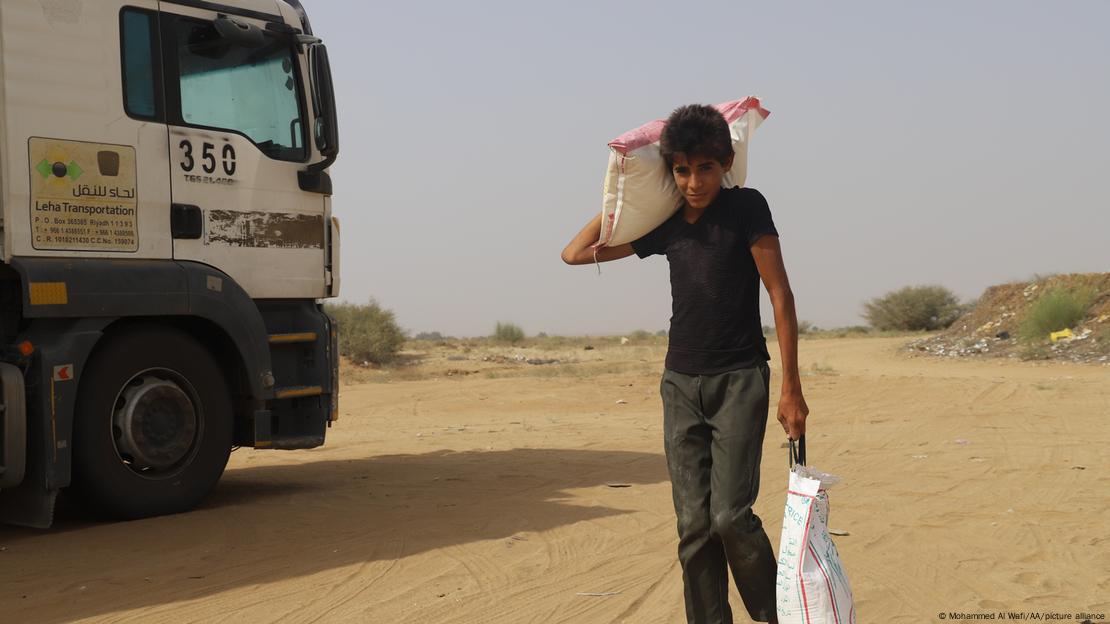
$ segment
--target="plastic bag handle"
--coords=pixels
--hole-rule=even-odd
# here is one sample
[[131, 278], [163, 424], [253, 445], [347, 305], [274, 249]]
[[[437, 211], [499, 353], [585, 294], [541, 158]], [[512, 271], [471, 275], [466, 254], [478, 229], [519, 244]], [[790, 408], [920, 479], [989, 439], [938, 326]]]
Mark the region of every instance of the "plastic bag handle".
[[797, 441], [789, 439], [789, 466], [792, 470], [795, 465], [806, 465], [805, 436], [803, 433]]

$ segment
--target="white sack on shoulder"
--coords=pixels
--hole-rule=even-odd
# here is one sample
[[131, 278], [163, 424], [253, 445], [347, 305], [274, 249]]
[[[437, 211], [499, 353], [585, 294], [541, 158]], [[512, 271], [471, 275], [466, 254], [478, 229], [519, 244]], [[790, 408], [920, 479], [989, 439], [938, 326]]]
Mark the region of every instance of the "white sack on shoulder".
[[[614, 246], [634, 241], [660, 225], [678, 209], [682, 200], [671, 173], [665, 166], [659, 148], [659, 140], [666, 120], [656, 120], [623, 134], [609, 143], [610, 155], [604, 185], [601, 236], [595, 247]], [[746, 180], [748, 143], [754, 131], [770, 113], [762, 108], [757, 97], [748, 98], [715, 105], [729, 125], [735, 155], [733, 164], [721, 184], [726, 188], [742, 186]]]
[[839, 478], [799, 464], [789, 474], [789, 485], [779, 549], [776, 598], [778, 616], [780, 624], [855, 624], [856, 620], [851, 590], [837, 551], [828, 531], [829, 504], [826, 489], [839, 481]]

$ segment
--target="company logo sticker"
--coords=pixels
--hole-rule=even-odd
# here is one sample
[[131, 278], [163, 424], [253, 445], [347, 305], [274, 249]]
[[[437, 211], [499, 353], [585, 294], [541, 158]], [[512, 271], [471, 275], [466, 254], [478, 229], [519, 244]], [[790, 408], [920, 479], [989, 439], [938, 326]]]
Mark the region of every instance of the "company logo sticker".
[[34, 249], [41, 250], [133, 252], [138, 250], [138, 208], [135, 149], [131, 146], [93, 143], [30, 136], [28, 140], [30, 175], [30, 210], [31, 242]]

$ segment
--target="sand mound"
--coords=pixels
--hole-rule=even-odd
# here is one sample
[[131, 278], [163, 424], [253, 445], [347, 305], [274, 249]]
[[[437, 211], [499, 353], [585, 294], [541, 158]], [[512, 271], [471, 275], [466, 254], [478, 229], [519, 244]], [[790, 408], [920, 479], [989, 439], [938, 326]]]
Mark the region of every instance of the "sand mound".
[[[1056, 275], [1032, 281], [1012, 283], [988, 287], [975, 307], [940, 334], [913, 341], [906, 346], [910, 351], [950, 357], [1005, 357], [1029, 359], [1057, 359], [1077, 362], [1110, 364], [1110, 273]], [[1057, 329], [1070, 329], [1073, 336], [1053, 342], [1047, 337], [1026, 341], [1019, 340], [1019, 329], [1033, 303], [1044, 293], [1059, 288], [1074, 290], [1088, 290], [1095, 295], [1085, 317], [1074, 327]]]

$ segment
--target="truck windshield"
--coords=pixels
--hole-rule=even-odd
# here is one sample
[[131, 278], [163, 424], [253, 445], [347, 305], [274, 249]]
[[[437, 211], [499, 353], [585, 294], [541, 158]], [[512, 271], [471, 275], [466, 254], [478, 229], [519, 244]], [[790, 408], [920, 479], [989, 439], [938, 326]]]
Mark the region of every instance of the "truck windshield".
[[294, 53], [290, 46], [268, 35], [266, 45], [254, 49], [223, 43], [212, 24], [181, 18], [176, 27], [182, 120], [188, 124], [236, 131], [248, 137], [269, 157], [285, 160], [302, 161], [307, 157], [304, 139], [304, 126], [298, 93]]

